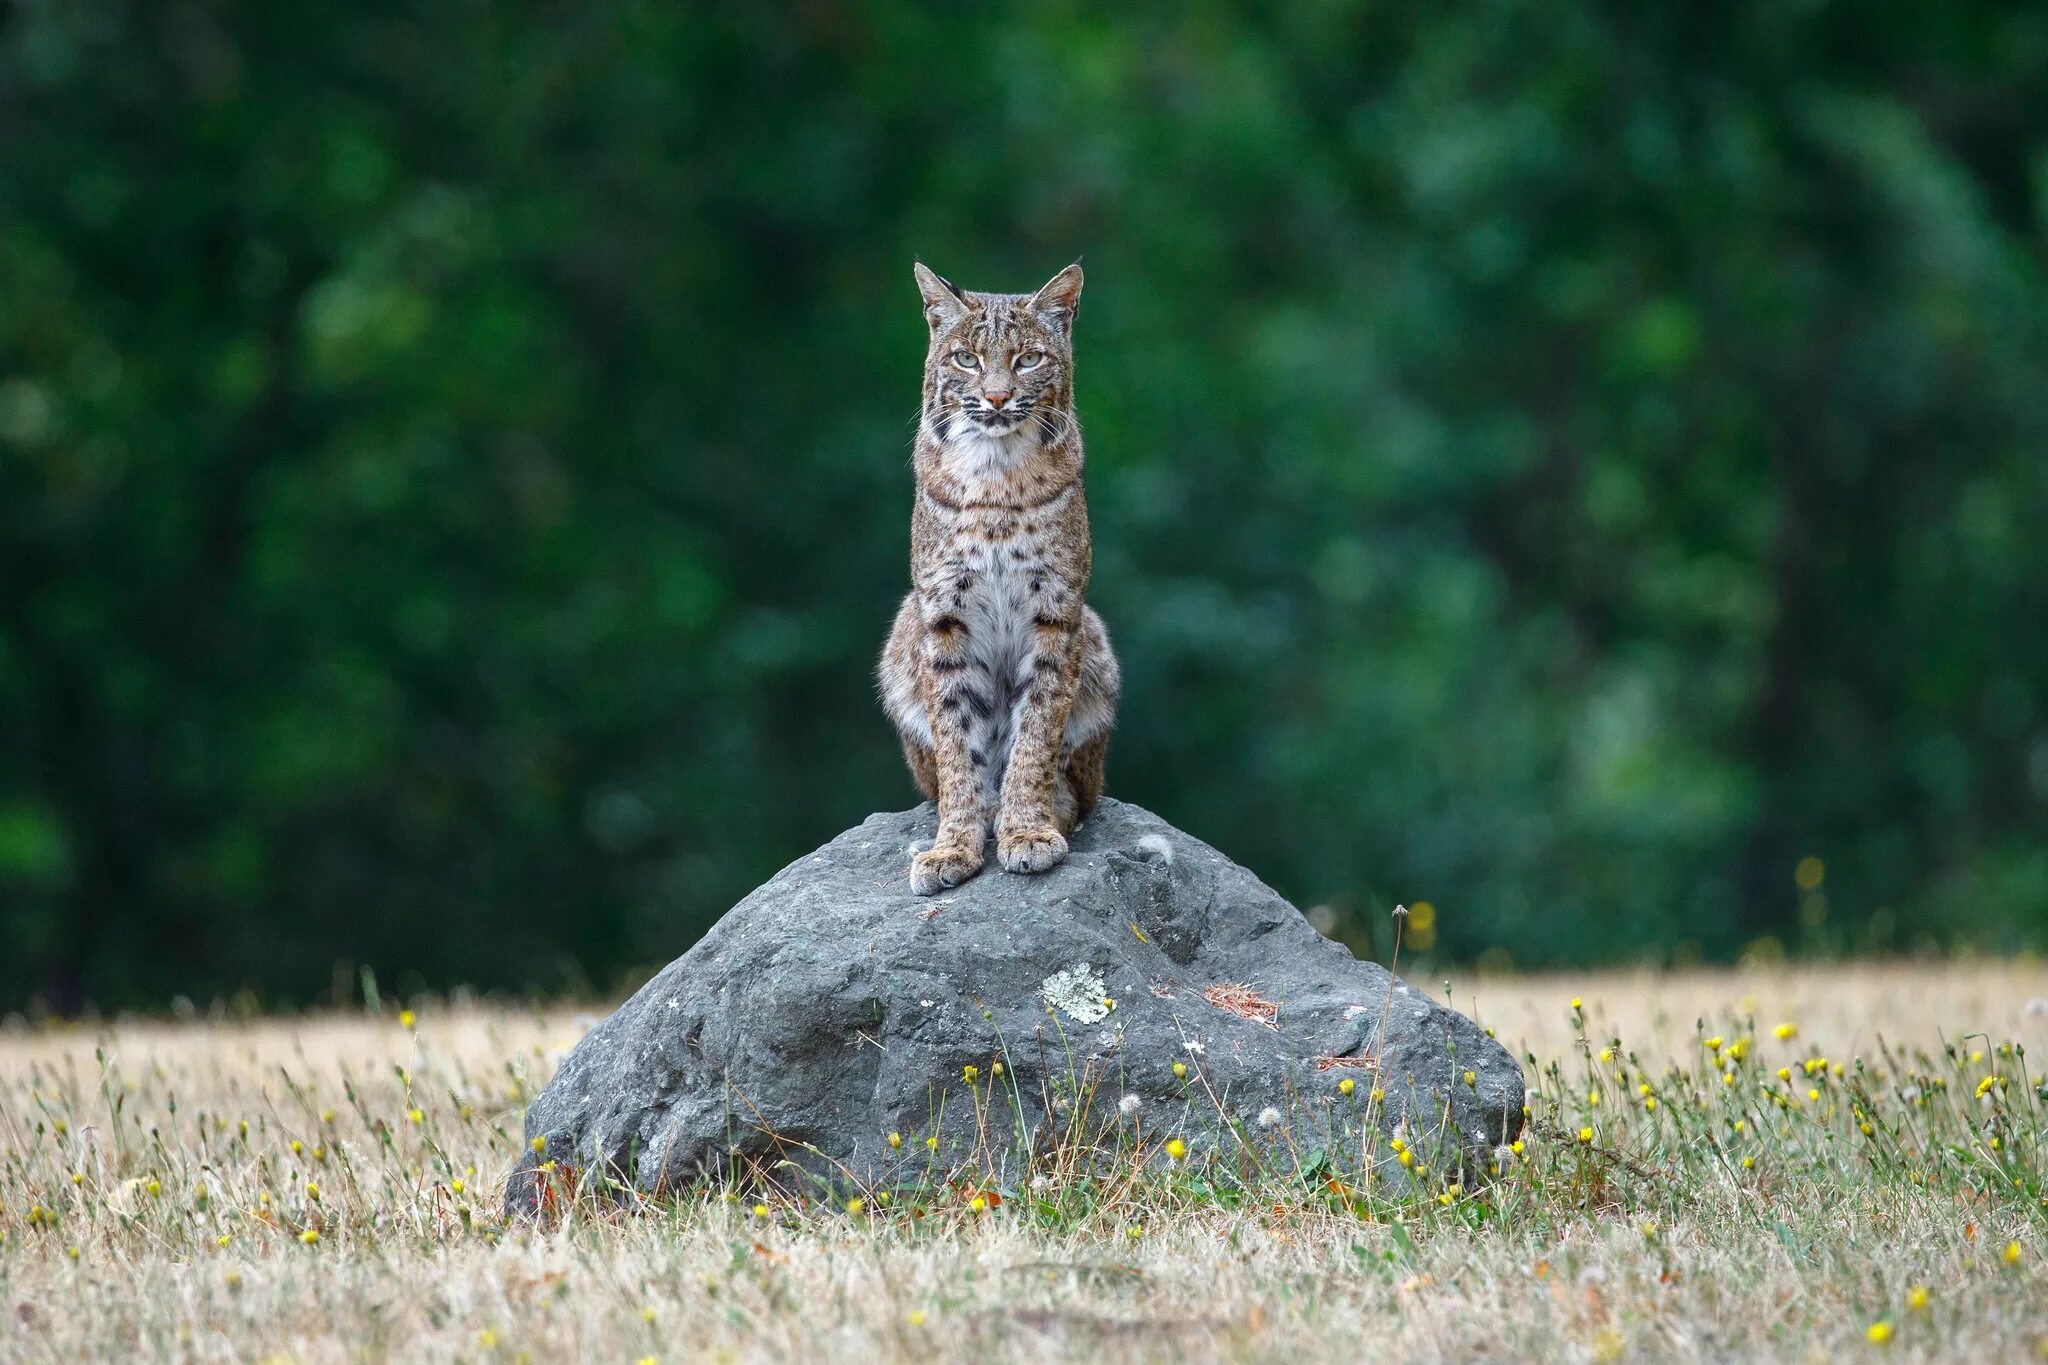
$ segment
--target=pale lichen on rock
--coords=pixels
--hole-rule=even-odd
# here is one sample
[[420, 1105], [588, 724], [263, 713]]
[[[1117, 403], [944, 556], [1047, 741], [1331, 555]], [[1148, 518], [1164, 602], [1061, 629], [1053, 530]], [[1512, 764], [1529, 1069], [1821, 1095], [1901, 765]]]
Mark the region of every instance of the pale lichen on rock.
[[1047, 977], [1041, 985], [1041, 994], [1046, 1004], [1080, 1023], [1095, 1023], [1110, 1014], [1108, 987], [1086, 962]]

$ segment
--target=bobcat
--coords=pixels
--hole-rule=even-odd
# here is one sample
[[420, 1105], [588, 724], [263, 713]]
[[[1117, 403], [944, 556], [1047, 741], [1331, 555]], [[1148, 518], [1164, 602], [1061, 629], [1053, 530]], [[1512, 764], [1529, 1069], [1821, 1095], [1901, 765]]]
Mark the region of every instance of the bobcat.
[[964, 292], [919, 263], [914, 270], [930, 332], [914, 458], [916, 492], [911, 521], [911, 591], [900, 606], [880, 661], [880, 690], [916, 784], [939, 808], [934, 844], [911, 858], [911, 890], [922, 896], [959, 884], [981, 870], [991, 815], [1002, 867], [1014, 873], [1042, 873], [1065, 858], [1066, 836], [1097, 802], [1121, 680], [1101, 619], [1084, 603], [1093, 557], [1082, 483], [1083, 447], [1072, 399], [1072, 330], [1084, 278], [1078, 264], [1067, 267], [1032, 296]]

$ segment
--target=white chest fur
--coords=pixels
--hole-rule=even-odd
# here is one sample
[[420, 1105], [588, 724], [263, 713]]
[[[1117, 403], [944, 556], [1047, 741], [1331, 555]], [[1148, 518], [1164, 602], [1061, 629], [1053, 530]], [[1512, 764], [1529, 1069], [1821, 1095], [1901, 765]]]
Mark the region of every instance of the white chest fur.
[[969, 726], [969, 747], [985, 756], [980, 771], [990, 796], [999, 791], [1016, 728], [1016, 717], [1032, 677], [1037, 599], [1045, 588], [1045, 566], [1032, 537], [1017, 536], [967, 542], [952, 557], [959, 616], [966, 627], [971, 684], [987, 705], [977, 708]]

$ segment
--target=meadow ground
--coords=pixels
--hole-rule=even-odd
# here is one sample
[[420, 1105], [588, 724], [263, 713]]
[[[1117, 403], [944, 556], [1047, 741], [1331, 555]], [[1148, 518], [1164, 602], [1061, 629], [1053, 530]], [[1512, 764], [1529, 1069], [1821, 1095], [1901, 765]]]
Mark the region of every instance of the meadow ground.
[[1011, 1192], [950, 1188], [847, 1208], [706, 1192], [655, 1212], [621, 1216], [574, 1205], [550, 1231], [502, 1224], [499, 1184], [520, 1153], [519, 1112], [589, 1016], [473, 1006], [258, 1022], [15, 1028], [0, 1044], [0, 1357], [353, 1360], [1020, 1359], [1360, 1359], [1384, 1355], [1580, 1359], [2031, 1358], [2048, 1350], [2047, 1094], [2028, 1067], [2048, 1050], [2048, 972], [2036, 964], [1980, 962], [1543, 978], [1459, 978], [1451, 1000], [1533, 1057], [1530, 1137], [1490, 1185], [1395, 1195], [1293, 1170], [1251, 1181], [1153, 1164]]

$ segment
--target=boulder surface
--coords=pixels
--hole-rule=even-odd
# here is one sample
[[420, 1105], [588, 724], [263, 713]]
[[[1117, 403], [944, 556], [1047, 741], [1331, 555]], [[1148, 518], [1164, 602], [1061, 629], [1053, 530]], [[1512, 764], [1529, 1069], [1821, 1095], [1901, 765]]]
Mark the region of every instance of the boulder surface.
[[1106, 799], [1072, 838], [1068, 859], [1041, 876], [1009, 875], [994, 865], [959, 888], [925, 900], [910, 893], [908, 855], [933, 837], [934, 808], [876, 815], [783, 869], [580, 1041], [524, 1117], [529, 1153], [506, 1187], [508, 1211], [534, 1213], [544, 1196], [543, 1162], [659, 1195], [696, 1180], [804, 1173], [834, 1184], [910, 1185], [970, 1164], [984, 1180], [1015, 1179], [1049, 1142], [1134, 1136], [1153, 1154], [1168, 1135], [1181, 1137], [1195, 1160], [1206, 1151], [1298, 1161], [1319, 1150], [1336, 1167], [1356, 1167], [1374, 1129], [1396, 1132], [1473, 1174], [1521, 1130], [1525, 1081], [1516, 1059], [1469, 1020], [1319, 934], [1292, 905], [1224, 855], [1138, 806]]

